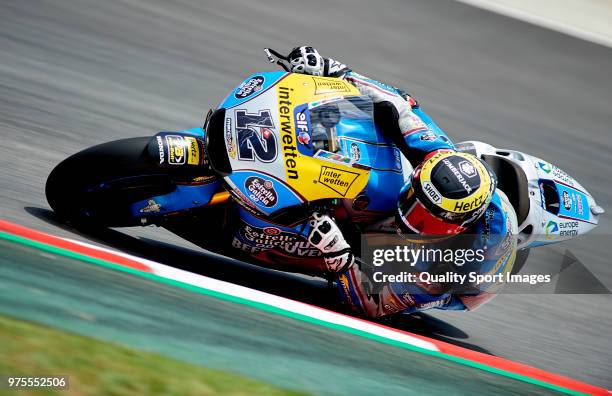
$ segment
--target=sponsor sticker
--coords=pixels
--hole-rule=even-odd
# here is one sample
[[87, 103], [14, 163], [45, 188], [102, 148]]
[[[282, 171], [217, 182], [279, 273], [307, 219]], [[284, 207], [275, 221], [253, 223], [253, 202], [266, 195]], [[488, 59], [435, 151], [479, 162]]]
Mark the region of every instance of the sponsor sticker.
[[559, 230], [559, 236], [566, 237], [570, 237], [577, 236], [578, 234], [579, 221], [568, 221], [566, 222], [562, 222], [558, 223]]
[[196, 139], [193, 137], [185, 137], [185, 141], [187, 142], [188, 154], [187, 163], [191, 165], [199, 165], [200, 163], [200, 153], [199, 146]]
[[263, 86], [265, 79], [263, 76], [258, 75], [251, 78], [247, 81], [243, 82], [237, 89], [235, 95], [234, 93], [235, 98], [239, 99], [243, 99], [261, 90]]
[[428, 302], [422, 303], [417, 303], [416, 305], [418, 308], [423, 310], [428, 309], [434, 308], [443, 305], [445, 302], [445, 300], [441, 299], [443, 300], [436, 300]]
[[268, 207], [272, 207], [277, 204], [278, 195], [271, 181], [262, 179], [263, 178], [251, 176], [247, 178], [245, 182], [245, 188], [248, 192], [248, 195], [251, 200], [256, 203]]
[[307, 146], [309, 143], [311, 139], [310, 135], [306, 132], [302, 132], [304, 131], [298, 133], [298, 139], [297, 137], [298, 142], [302, 144]]
[[154, 200], [148, 200], [147, 206], [144, 207], [139, 210], [140, 213], [159, 213], [161, 210], [161, 205], [159, 204]]
[[283, 86], [279, 86], [278, 91], [278, 105], [281, 128], [281, 138], [282, 142], [281, 146], [285, 165], [287, 179], [299, 179], [298, 164], [296, 160], [298, 148], [295, 142], [296, 139], [294, 133], [291, 123], [291, 117], [290, 117], [292, 94], [293, 88]]
[[296, 112], [295, 117], [296, 126], [297, 134], [297, 139], [299, 143], [306, 146], [310, 143], [311, 139], [309, 123], [309, 119], [308, 119], [305, 106], [302, 111]]
[[394, 159], [394, 165], [396, 170], [402, 170], [402, 167], [401, 154], [400, 150], [396, 148], [393, 149]]
[[216, 176], [198, 176], [193, 178], [192, 177], [191, 183], [194, 184], [205, 184], [210, 183], [218, 179], [217, 178]]
[[165, 137], [168, 150], [168, 164], [173, 165], [182, 165], [186, 163], [186, 158], [185, 141], [183, 136], [173, 135], [166, 135]]
[[350, 187], [360, 174], [328, 166], [322, 166], [318, 180], [318, 182], [345, 197]]
[[434, 133], [430, 131], [425, 132], [420, 135], [420, 140], [423, 141], [434, 141], [437, 139], [437, 135]]
[[325, 94], [332, 93], [349, 93], [350, 89], [346, 82], [340, 79], [330, 78], [312, 77], [314, 81], [315, 87], [315, 95]]
[[351, 143], [350, 149], [351, 159], [352, 161], [356, 162], [360, 160], [361, 158], [361, 152], [359, 146], [355, 143]]
[[578, 195], [579, 196], [575, 196], [576, 202], [576, 208], [579, 215], [583, 215], [584, 214], [583, 209], [583, 201], [582, 196]]
[[437, 204], [441, 203], [442, 199], [441, 195], [438, 191], [433, 184], [428, 181], [427, 181], [423, 183], [423, 190], [427, 195], [431, 201]]
[[562, 194], [562, 199], [563, 205], [566, 210], [571, 210], [572, 206], [572, 199], [571, 199], [569, 194], [567, 191], [563, 191]]
[[161, 164], [164, 162], [165, 158], [165, 154], [163, 145], [163, 141], [161, 137], [160, 136], [156, 136], [157, 144], [158, 144], [159, 156], [159, 163]]
[[413, 296], [409, 293], [411, 292], [405, 292], [401, 294], [401, 299], [406, 305], [411, 306], [415, 305], [415, 302]]
[[473, 164], [466, 160], [459, 162], [459, 169], [461, 173], [462, 173], [469, 178], [473, 178], [477, 175], [477, 171], [473, 165]]
[[588, 209], [588, 198], [584, 193], [573, 188], [556, 182], [556, 187], [558, 191], [560, 204], [559, 207], [559, 216], [587, 222], [590, 218], [590, 212]]
[[267, 227], [263, 229], [264, 234], [273, 236], [278, 235], [281, 233], [281, 230], [275, 227]]
[[[186, 164], [193, 165], [199, 165], [201, 157], [199, 145], [195, 137], [174, 135], [166, 135], [165, 137], [168, 150], [168, 164], [173, 165], [182, 165]], [[164, 154], [163, 146], [161, 137], [157, 137], [158, 145], [161, 144], [159, 152], [160, 152], [160, 163], [163, 162]]]
[[479, 196], [462, 201], [457, 201], [452, 209], [456, 213], [463, 213], [468, 212], [482, 206], [486, 194], [482, 194]]
[[565, 172], [559, 168], [555, 166], [553, 166], [552, 171], [552, 175], [553, 179], [557, 180], [570, 186], [574, 186], [574, 179], [569, 175]]
[[237, 154], [237, 150], [235, 141], [233, 136], [232, 127], [232, 119], [228, 117], [225, 120], [225, 136], [226, 147], [228, 154], [230, 158], [235, 159]]
[[553, 235], [557, 233], [559, 229], [557, 223], [551, 220], [547, 222], [545, 226], [545, 231], [546, 235]]
[[354, 306], [354, 303], [352, 299], [350, 289], [348, 277], [344, 274], [341, 274], [338, 279], [338, 281], [342, 289], [343, 297], [346, 299], [349, 306]]
[[301, 257], [320, 257], [322, 253], [308, 242], [303, 236], [291, 232], [283, 231], [278, 228], [269, 226], [262, 228], [248, 224], [244, 224], [244, 226], [240, 229], [238, 234], [242, 242], [258, 249], [271, 249], [276, 248], [289, 254]]
[[538, 161], [538, 167], [543, 171], [546, 173], [550, 173], [552, 170], [552, 166], [550, 163]]
[[467, 183], [465, 179], [458, 169], [452, 164], [453, 163], [446, 158], [442, 160], [452, 172], [468, 194], [471, 194], [473, 190], [471, 186]]
[[[314, 149], [313, 145], [311, 144], [313, 139], [312, 134], [312, 129], [308, 104], [304, 104], [295, 107], [293, 111], [294, 117], [294, 127], [296, 139], [299, 144], [297, 146], [299, 153], [312, 156]], [[281, 110], [280, 119], [284, 119], [285, 114], [282, 112], [286, 110]]]
[[488, 208], [483, 216], [484, 224], [482, 236], [486, 239], [484, 240], [489, 240], [490, 236], [491, 227], [491, 223], [495, 217], [495, 210], [492, 208]]
[[321, 158], [343, 164], [350, 165], [352, 161], [351, 158], [343, 156], [342, 154], [337, 153], [333, 153], [326, 151], [322, 150], [318, 150], [314, 157], [317, 158]]

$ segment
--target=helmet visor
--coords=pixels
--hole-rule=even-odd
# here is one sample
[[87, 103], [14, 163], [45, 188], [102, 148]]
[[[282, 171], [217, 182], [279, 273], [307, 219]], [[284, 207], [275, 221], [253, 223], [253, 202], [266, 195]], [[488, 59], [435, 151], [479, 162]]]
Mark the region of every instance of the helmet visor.
[[403, 223], [409, 231], [422, 235], [430, 235], [434, 236], [449, 235], [455, 235], [461, 233], [466, 229], [460, 225], [442, 220], [434, 215], [412, 194], [412, 199], [404, 205], [400, 210], [400, 216]]

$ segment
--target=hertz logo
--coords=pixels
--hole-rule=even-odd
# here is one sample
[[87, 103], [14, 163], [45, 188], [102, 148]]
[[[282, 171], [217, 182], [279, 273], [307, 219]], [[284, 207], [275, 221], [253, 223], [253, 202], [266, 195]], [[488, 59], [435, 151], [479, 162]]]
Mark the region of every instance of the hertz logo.
[[464, 201], [460, 201], [456, 202], [454, 207], [453, 210], [458, 213], [467, 212], [479, 207], [483, 204], [485, 196], [481, 195], [471, 200]]

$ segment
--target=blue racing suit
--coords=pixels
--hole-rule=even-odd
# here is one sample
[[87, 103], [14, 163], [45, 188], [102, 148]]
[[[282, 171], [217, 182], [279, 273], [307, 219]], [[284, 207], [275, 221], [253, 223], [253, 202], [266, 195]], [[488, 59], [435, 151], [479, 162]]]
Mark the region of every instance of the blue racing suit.
[[[367, 263], [352, 266], [338, 276], [338, 285], [342, 298], [357, 313], [370, 317], [380, 317], [401, 312], [408, 313], [434, 308], [450, 310], [472, 310], [493, 298], [504, 281], [496, 277], [479, 285], [472, 281], [469, 275], [495, 275], [503, 277], [510, 271], [515, 260], [517, 227], [515, 214], [504, 193], [497, 190], [484, 215], [464, 233], [451, 239], [460, 241], [461, 249], [479, 252], [482, 256], [468, 260], [460, 266], [448, 266], [444, 269], [465, 276], [462, 284], [451, 287], [447, 284], [424, 278], [409, 282], [380, 282], [382, 275], [396, 275], [400, 273], [397, 269], [385, 265], [374, 268]], [[434, 263], [422, 260], [415, 263], [412, 273], [417, 276], [422, 272], [433, 273]], [[438, 244], [411, 246], [415, 249], [437, 249], [441, 251], [453, 246], [453, 241]], [[373, 275], [375, 271], [379, 272], [377, 277]]]
[[[359, 264], [349, 252], [342, 260], [328, 257], [321, 248], [310, 243], [308, 238], [311, 231], [308, 220], [301, 224], [289, 226], [276, 224], [252, 214], [240, 208], [240, 224], [234, 234], [232, 248], [245, 252], [257, 261], [286, 270], [292, 265], [283, 266], [283, 262], [306, 262], [302, 268], [293, 266], [295, 271], [317, 273], [323, 271], [335, 274], [341, 299], [358, 314], [369, 317], [378, 317], [403, 312], [409, 313], [431, 308], [461, 310], [474, 308], [494, 296], [494, 285], [487, 289], [476, 287], [469, 292], [459, 295], [450, 290], [438, 290], [435, 286], [410, 283], [388, 283], [376, 289], [368, 263]], [[342, 78], [352, 84], [364, 95], [371, 97], [374, 103], [374, 120], [378, 129], [394, 143], [414, 166], [418, 165], [428, 153], [439, 149], [454, 150], [454, 145], [442, 130], [420, 110], [418, 102], [401, 90], [351, 71], [341, 64], [330, 59], [326, 61], [325, 76]], [[464, 265], [462, 270], [481, 274], [495, 274], [507, 272], [511, 269], [515, 256], [516, 242], [512, 237], [516, 230], [516, 215], [504, 194], [496, 192], [485, 214], [467, 232], [474, 238], [470, 245], [473, 250], [483, 249], [484, 261]], [[387, 232], [395, 233], [393, 219], [387, 219]], [[428, 269], [428, 262], [421, 262], [416, 265], [424, 271]], [[385, 232], [384, 227], [378, 227], [380, 231]]]

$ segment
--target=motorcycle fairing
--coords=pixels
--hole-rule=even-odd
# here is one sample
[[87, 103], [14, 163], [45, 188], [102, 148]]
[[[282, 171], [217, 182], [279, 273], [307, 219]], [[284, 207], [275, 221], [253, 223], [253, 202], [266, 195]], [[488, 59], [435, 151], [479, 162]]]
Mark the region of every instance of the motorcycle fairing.
[[149, 155], [157, 160], [160, 167], [167, 168], [187, 167], [196, 170], [206, 166], [208, 162], [204, 149], [205, 145], [204, 140], [204, 133], [201, 127], [178, 132], [160, 132], [149, 142], [148, 149]]
[[318, 249], [311, 245], [298, 229], [273, 223], [266, 219], [260, 218], [245, 210], [240, 207], [239, 223], [234, 232], [232, 243], [233, 247], [249, 254], [249, 257], [266, 266], [285, 271], [307, 273], [320, 273], [325, 270], [322, 254]]
[[[244, 81], [251, 81], [260, 75], [265, 81], [259, 91], [241, 99], [236, 99], [236, 93], [244, 92], [237, 89], [220, 105], [225, 108], [224, 135], [226, 149], [232, 172], [224, 178], [243, 204], [260, 213], [268, 215], [287, 207], [323, 199], [344, 198], [354, 198], [362, 191], [368, 182], [369, 168], [334, 162], [322, 157], [315, 157], [297, 149], [300, 144], [295, 109], [301, 105], [337, 99], [346, 96], [359, 96], [358, 90], [350, 84], [339, 79], [276, 72], [253, 75]], [[285, 197], [272, 203], [274, 196]], [[257, 178], [261, 178], [264, 183], [258, 183]]]
[[210, 202], [212, 197], [220, 188], [220, 182], [216, 176], [210, 174], [205, 165], [206, 161], [205, 154], [201, 148], [205, 133], [202, 128], [194, 128], [178, 132], [161, 132], [151, 139], [148, 149], [149, 155], [159, 164], [160, 169], [164, 169], [176, 171], [179, 178], [178, 184], [174, 190], [166, 194], [151, 197], [131, 204], [129, 209], [134, 219], [160, 216], [205, 206]]
[[[559, 203], [559, 210], [557, 214], [559, 217], [564, 218], [588, 222], [590, 219], [590, 212], [587, 205], [588, 199], [586, 193], [565, 185], [556, 180], [555, 184], [557, 188]], [[545, 201], [543, 207], [546, 208]]]
[[[233, 190], [239, 191], [247, 197], [247, 204], [255, 204], [254, 209], [267, 214], [271, 214], [282, 208], [299, 205], [304, 202], [304, 198], [298, 195], [295, 190], [291, 189], [284, 183], [268, 174], [254, 170], [249, 170], [245, 171], [236, 171], [232, 173], [232, 177], [225, 180]], [[244, 201], [244, 197], [239, 197], [242, 201]]]
[[133, 217], [138, 218], [161, 216], [182, 211], [206, 206], [211, 200], [215, 192], [219, 190], [220, 186], [219, 180], [209, 180], [200, 184], [188, 185], [177, 185], [174, 191], [163, 195], [152, 197], [142, 201], [139, 201], [130, 205], [130, 209]]
[[[351, 135], [341, 135], [339, 140], [342, 153], [349, 153], [351, 157], [343, 157], [348, 159], [353, 163], [367, 166], [373, 171], [377, 170], [402, 174], [403, 169], [400, 150], [390, 142], [380, 143], [362, 140]], [[384, 140], [381, 136], [379, 140]]]
[[[476, 141], [469, 141], [456, 144], [459, 150], [471, 152], [488, 162], [493, 158], [499, 158], [514, 165], [522, 182], [527, 184], [527, 190], [523, 199], [510, 199], [517, 212], [525, 212], [523, 218], [519, 218], [518, 248], [523, 249], [563, 241], [586, 233], [595, 227], [603, 210], [597, 204], [592, 196], [572, 177], [556, 166], [537, 157], [513, 150], [502, 150], [485, 143]], [[498, 175], [498, 188], [503, 189], [503, 184], [509, 185], [505, 179], [508, 175]], [[515, 194], [510, 191], [504, 191], [511, 197]]]
[[254, 74], [248, 77], [225, 98], [218, 107], [230, 108], [237, 106], [250, 100], [265, 92], [283, 77], [286, 73], [282, 71], [277, 71], [273, 72], [266, 72]]

